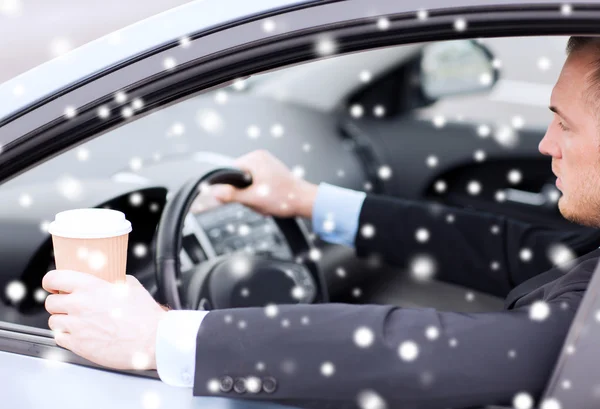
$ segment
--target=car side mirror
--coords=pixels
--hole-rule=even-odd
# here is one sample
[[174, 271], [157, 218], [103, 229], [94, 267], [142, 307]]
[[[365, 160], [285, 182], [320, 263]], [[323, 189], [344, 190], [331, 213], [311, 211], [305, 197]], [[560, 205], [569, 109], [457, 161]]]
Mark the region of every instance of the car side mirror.
[[495, 67], [493, 54], [486, 47], [474, 40], [457, 40], [432, 43], [425, 46], [422, 52], [420, 64], [420, 82], [423, 94], [430, 100], [436, 100], [444, 97], [477, 93], [489, 90], [493, 87], [499, 78], [499, 70]]

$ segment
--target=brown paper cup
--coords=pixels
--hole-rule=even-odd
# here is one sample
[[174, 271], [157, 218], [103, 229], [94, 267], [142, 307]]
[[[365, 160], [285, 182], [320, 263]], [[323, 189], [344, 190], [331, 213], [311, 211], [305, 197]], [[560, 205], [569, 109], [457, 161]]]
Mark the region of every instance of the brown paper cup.
[[128, 238], [131, 231], [131, 224], [122, 212], [108, 209], [74, 209], [57, 214], [54, 221], [49, 225], [49, 231], [52, 236], [56, 268], [60, 270], [72, 270], [91, 274], [112, 283], [125, 281], [126, 277]]
[[71, 270], [89, 273], [112, 283], [125, 281], [126, 276], [126, 272], [128, 241], [128, 234], [115, 237], [92, 239], [79, 239], [62, 237], [53, 235], [52, 238], [55, 258], [56, 268], [62, 270]]

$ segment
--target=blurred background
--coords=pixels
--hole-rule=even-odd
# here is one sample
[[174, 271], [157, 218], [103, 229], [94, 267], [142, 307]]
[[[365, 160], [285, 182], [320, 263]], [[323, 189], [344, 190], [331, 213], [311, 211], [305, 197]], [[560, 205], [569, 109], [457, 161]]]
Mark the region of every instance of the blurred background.
[[0, 66], [0, 83], [1, 83], [84, 44], [151, 16], [189, 2], [191, 0], [104, 0], [100, 1], [92, 0], [0, 0], [0, 53], [3, 57]]

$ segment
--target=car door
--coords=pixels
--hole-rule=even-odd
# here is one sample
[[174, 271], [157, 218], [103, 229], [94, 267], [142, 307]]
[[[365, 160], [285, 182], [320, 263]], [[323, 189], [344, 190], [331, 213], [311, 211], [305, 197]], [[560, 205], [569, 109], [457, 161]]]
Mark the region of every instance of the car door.
[[[465, 2], [460, 9], [443, 9], [445, 2], [431, 1], [417, 5], [392, 1], [318, 2], [306, 4], [267, 2], [244, 3], [244, 11], [221, 21], [197, 19], [212, 3], [195, 2], [166, 17], [182, 31], [168, 41], [154, 31], [139, 48], [146, 49], [146, 54], [137, 54], [132, 48], [115, 52], [115, 61], [99, 66], [97, 49], [90, 47], [80, 51], [79, 58], [89, 57], [88, 63], [63, 69], [56, 63], [26, 75], [2, 88], [2, 119], [0, 123], [0, 142], [4, 147], [0, 160], [0, 180], [6, 181], [59, 153], [150, 112], [186, 97], [250, 74], [314, 58], [314, 42], [324, 33], [336, 33], [340, 53], [405, 42], [464, 37], [465, 33], [455, 27], [456, 19], [469, 12], [471, 28], [469, 36], [481, 35], [492, 27], [494, 35], [535, 34], [529, 23], [535, 22], [538, 32], [592, 32], [596, 30], [599, 10], [592, 5], [583, 13], [574, 15], [573, 19], [557, 20], [561, 2], [506, 3], [506, 8], [475, 7], [472, 2]], [[140, 377], [100, 370], [55, 346], [49, 332], [2, 324], [0, 377], [6, 386], [4, 399], [17, 407], [79, 407], [87, 398], [90, 407], [160, 407], [163, 401], [167, 407], [233, 407], [235, 402], [203, 398], [192, 398], [190, 390], [167, 387], [158, 382], [155, 373], [137, 373]], [[33, 91], [22, 101], [16, 104], [14, 90], [18, 85]], [[426, 23], [414, 19], [419, 6], [431, 9], [430, 17]], [[392, 20], [393, 30], [376, 28], [374, 16]], [[123, 90], [131, 98], [123, 100], [117, 95]], [[281, 24], [265, 24], [263, 16]], [[102, 107], [109, 107], [113, 115], [106, 116]], [[47, 81], [50, 74], [57, 74], [56, 82]], [[55, 367], [50, 366], [57, 357], [62, 362]], [[101, 394], [94, 393], [100, 384]], [[246, 400], [242, 407], [251, 406]]]

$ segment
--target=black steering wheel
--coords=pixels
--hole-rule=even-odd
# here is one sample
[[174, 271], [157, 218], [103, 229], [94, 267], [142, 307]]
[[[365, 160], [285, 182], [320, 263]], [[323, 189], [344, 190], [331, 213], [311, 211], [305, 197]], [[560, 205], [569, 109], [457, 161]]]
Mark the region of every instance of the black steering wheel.
[[295, 218], [273, 218], [285, 237], [292, 252], [298, 256], [296, 261], [277, 259], [263, 255], [225, 255], [204, 261], [182, 276], [179, 256], [182, 248], [182, 232], [186, 216], [201, 187], [214, 184], [227, 184], [240, 188], [246, 188], [252, 184], [252, 177], [250, 173], [236, 168], [216, 168], [199, 177], [189, 180], [167, 203], [162, 213], [157, 232], [155, 260], [158, 292], [157, 297], [171, 308], [178, 309], [199, 309], [203, 310], [299, 303], [328, 302], [326, 283], [317, 264], [307, 256], [312, 247], [300, 221]]

